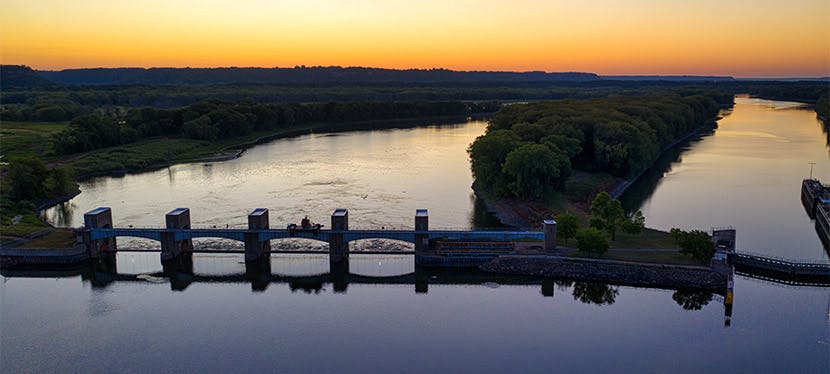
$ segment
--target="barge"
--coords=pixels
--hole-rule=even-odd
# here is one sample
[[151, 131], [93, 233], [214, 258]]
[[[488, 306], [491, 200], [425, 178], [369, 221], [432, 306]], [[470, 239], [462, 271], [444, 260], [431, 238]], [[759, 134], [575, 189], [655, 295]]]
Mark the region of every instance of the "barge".
[[815, 216], [815, 228], [820, 239], [826, 251], [830, 254], [830, 203], [822, 203], [817, 206]]
[[810, 218], [816, 218], [816, 213], [817, 207], [821, 204], [830, 204], [830, 192], [827, 187], [823, 185], [817, 179], [805, 179], [802, 181], [801, 196], [801, 201], [806, 211]]

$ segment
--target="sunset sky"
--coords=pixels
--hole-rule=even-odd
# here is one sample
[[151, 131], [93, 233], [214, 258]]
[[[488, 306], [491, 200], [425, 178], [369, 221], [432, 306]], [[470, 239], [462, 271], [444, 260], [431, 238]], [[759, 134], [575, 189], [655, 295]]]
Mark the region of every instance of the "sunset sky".
[[585, 71], [603, 74], [710, 74], [749, 77], [828, 76], [830, 70], [830, 0], [749, 1], [719, 0], [648, 1], [640, 0], [567, 1], [549, 0], [498, 1], [494, 0], [426, 0], [410, 1], [388, 0], [209, 0], [199, 1], [165, 0], [120, 1], [110, 0], [0, 0], [0, 58], [3, 64], [24, 64], [40, 70], [86, 67], [159, 66], [185, 67], [330, 65], [399, 68], [447, 68], [461, 70], [502, 70]]

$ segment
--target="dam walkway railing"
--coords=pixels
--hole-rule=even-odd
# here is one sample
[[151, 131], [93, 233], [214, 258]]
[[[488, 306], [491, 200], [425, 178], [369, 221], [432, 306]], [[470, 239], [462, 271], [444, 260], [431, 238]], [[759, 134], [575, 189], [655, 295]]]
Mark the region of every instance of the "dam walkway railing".
[[782, 259], [769, 256], [742, 252], [729, 252], [728, 257], [731, 264], [735, 265], [737, 270], [753, 274], [780, 275], [794, 277], [811, 278], [824, 283], [830, 283], [830, 264], [801, 262]]

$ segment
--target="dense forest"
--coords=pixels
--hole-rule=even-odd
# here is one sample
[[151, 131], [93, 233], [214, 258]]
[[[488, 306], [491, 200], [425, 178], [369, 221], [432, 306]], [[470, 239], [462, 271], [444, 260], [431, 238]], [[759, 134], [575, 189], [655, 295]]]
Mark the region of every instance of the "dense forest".
[[714, 118], [722, 106], [731, 105], [733, 95], [719, 92], [707, 92], [694, 95], [670, 95], [639, 97], [616, 97], [582, 100], [562, 100], [507, 106], [494, 115], [485, 134], [476, 139], [469, 148], [471, 167], [477, 183], [498, 197], [515, 196], [524, 199], [538, 199], [556, 190], [562, 189], [573, 168], [606, 172], [616, 176], [629, 177], [647, 169], [664, 149], [686, 134]]
[[828, 113], [830, 113], [830, 96], [824, 95], [817, 100], [816, 104], [816, 112], [825, 122], [828, 121]]
[[497, 111], [501, 104], [497, 102], [421, 101], [403, 102], [352, 102], [308, 104], [262, 104], [251, 101], [229, 102], [210, 100], [177, 109], [134, 108], [118, 114], [86, 114], [74, 118], [67, 129], [57, 134], [54, 139], [55, 149], [58, 153], [68, 154], [134, 142], [141, 139], [159, 136], [177, 136], [210, 141], [244, 135], [257, 131], [279, 129], [299, 124], [362, 121], [433, 116], [454, 116]]
[[[0, 119], [7, 121], [68, 121], [80, 115], [112, 113], [126, 108], [149, 107], [164, 109], [178, 108], [209, 100], [234, 101], [249, 100], [259, 103], [314, 103], [360, 101], [444, 101], [457, 100], [480, 101], [520, 101], [597, 98], [617, 95], [640, 96], [671, 94], [678, 90], [689, 92], [715, 89], [732, 93], [747, 93], [759, 97], [813, 103], [820, 97], [828, 95], [828, 84], [824, 81], [776, 82], [737, 80], [726, 77], [649, 77], [603, 77], [584, 73], [502, 72], [462, 72], [439, 69], [429, 70], [402, 70], [332, 67], [279, 69], [218, 68], [214, 69], [81, 69], [52, 72], [35, 71], [27, 67], [4, 65], [0, 67]], [[59, 76], [58, 72], [80, 77], [53, 82], [45, 77]], [[147, 76], [153, 79], [133, 79], [134, 76]], [[284, 77], [275, 80], [267, 77]]]
[[828, 96], [830, 93], [830, 84], [826, 82], [763, 82], [747, 83], [734, 87], [732, 92], [741, 93], [747, 93], [755, 97], [776, 100], [792, 101], [813, 104], [817, 102], [820, 97]]
[[7, 121], [68, 121], [79, 115], [117, 111], [123, 108], [140, 107], [144, 106], [167, 109], [183, 107], [207, 100], [237, 101], [250, 100], [259, 103], [311, 103], [369, 101], [447, 101], [454, 100], [477, 101], [518, 101], [597, 98], [615, 95], [636, 96], [671, 94], [677, 91], [690, 92], [699, 91], [706, 86], [696, 85], [683, 85], [673, 82], [615, 82], [602, 81], [577, 85], [540, 83], [508, 84], [479, 83], [459, 84], [431, 84], [341, 85], [294, 86], [290, 85], [255, 85], [171, 86], [82, 86], [36, 87], [24, 89], [3, 89], [0, 93], [0, 118]]
[[79, 115], [112, 110], [121, 107], [132, 107], [177, 108], [208, 100], [236, 101], [251, 100], [260, 103], [305, 103], [371, 101], [401, 101], [496, 100], [500, 101], [603, 97], [614, 94], [644, 94], [644, 90], [607, 87], [586, 88], [574, 87], [556, 87], [527, 85], [522, 87], [463, 85], [446, 86], [430, 85], [300, 86], [254, 85], [223, 85], [219, 86], [172, 86], [158, 87], [140, 86], [64, 87], [0, 90], [0, 119], [11, 121], [61, 121], [70, 120]]

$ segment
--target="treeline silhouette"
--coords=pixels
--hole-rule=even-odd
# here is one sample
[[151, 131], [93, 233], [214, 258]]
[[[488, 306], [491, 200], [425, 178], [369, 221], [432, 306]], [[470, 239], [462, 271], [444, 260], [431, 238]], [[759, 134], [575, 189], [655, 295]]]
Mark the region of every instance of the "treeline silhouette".
[[830, 84], [826, 82], [767, 82], [745, 83], [732, 89], [737, 93], [747, 93], [756, 97], [775, 100], [791, 101], [815, 104], [819, 98], [830, 95]]
[[664, 149], [680, 138], [709, 121], [713, 121], [720, 108], [732, 104], [732, 94], [720, 92], [701, 92], [693, 95], [670, 95], [639, 97], [616, 97], [582, 100], [560, 100], [507, 106], [493, 116], [485, 134], [476, 139], [469, 148], [472, 169], [476, 182], [498, 197], [515, 196], [524, 199], [537, 199], [563, 187], [573, 168], [605, 172], [622, 177], [632, 176], [648, 168]]
[[425, 100], [429, 101], [466, 100], [526, 100], [603, 97], [613, 93], [634, 94], [635, 90], [626, 91], [615, 88], [542, 87], [506, 87], [496, 86], [488, 87], [466, 86], [449, 87], [439, 86], [313, 86], [234, 85], [199, 87], [191, 86], [167, 87], [126, 86], [7, 90], [0, 92], [0, 118], [11, 121], [66, 121], [79, 115], [109, 110], [116, 107], [133, 107], [176, 108], [194, 104], [208, 99], [228, 101], [250, 100], [261, 103], [293, 103], [368, 101], [406, 101]]
[[491, 100], [508, 101], [543, 100], [571, 98], [576, 99], [605, 97], [613, 95], [624, 95], [629, 96], [671, 94], [676, 91], [700, 91], [700, 86], [684, 86], [669, 82], [619, 82], [550, 85], [546, 83], [529, 83], [506, 85], [485, 83], [417, 85], [390, 84], [386, 85], [328, 85], [306, 86], [266, 85], [165, 86], [103, 86], [81, 87], [77, 86], [21, 89], [3, 89], [0, 93], [0, 118], [7, 121], [67, 121], [79, 115], [114, 111], [124, 107], [177, 108], [212, 99], [226, 101], [250, 100], [261, 103], [376, 101], [435, 101], [466, 100], [487, 101]]
[[248, 101], [229, 102], [214, 100], [209, 100], [178, 109], [135, 108], [119, 114], [86, 114], [74, 118], [68, 127], [54, 137], [55, 151], [61, 154], [83, 152], [100, 148], [130, 143], [149, 137], [162, 136], [179, 136], [210, 141], [249, 134], [256, 131], [281, 129], [300, 124], [380, 120], [433, 116], [457, 116], [483, 112], [494, 112], [500, 108], [499, 102], [427, 101], [399, 102], [353, 102], [306, 104], [264, 104]]
[[827, 94], [818, 99], [815, 105], [817, 114], [826, 122], [828, 121], [828, 114], [830, 111], [830, 98]]
[[554, 72], [550, 73], [539, 71], [521, 72], [499, 71], [457, 71], [446, 69], [391, 69], [363, 67], [317, 66], [310, 67], [300, 66], [290, 68], [232, 67], [208, 68], [101, 68], [69, 69], [54, 71], [35, 71], [25, 66], [2, 65], [0, 70], [9, 70], [8, 74], [12, 79], [18, 74], [28, 74], [32, 72], [57, 84], [82, 85], [111, 85], [130, 84], [153, 85], [207, 85], [233, 83], [283, 84], [357, 83], [407, 82], [412, 83], [439, 82], [474, 82], [583, 81], [600, 79], [596, 74], [580, 72]]

